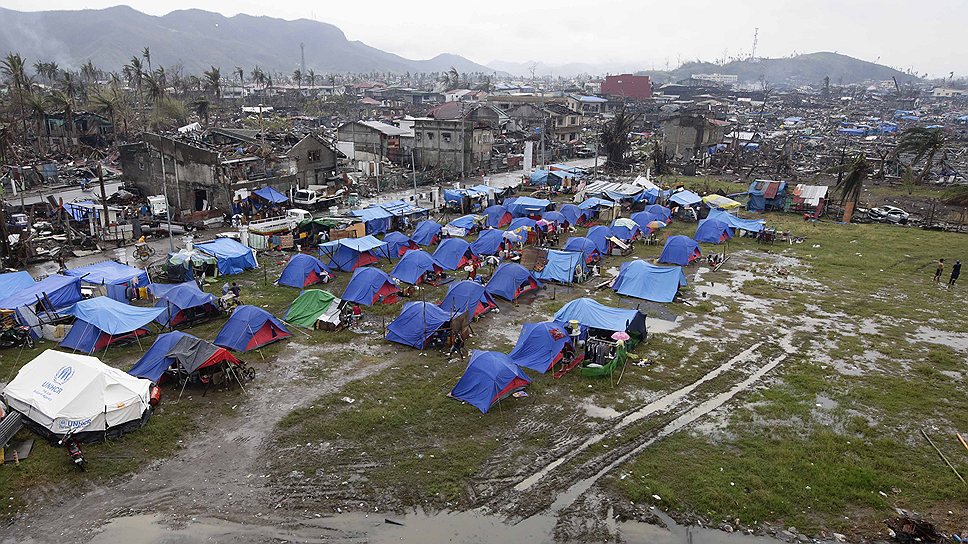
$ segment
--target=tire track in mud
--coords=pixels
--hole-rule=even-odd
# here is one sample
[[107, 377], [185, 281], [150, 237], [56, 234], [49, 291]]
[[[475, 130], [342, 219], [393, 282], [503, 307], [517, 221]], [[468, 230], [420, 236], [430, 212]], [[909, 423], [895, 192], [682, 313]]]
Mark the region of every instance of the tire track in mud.
[[[592, 435], [576, 447], [560, 453], [555, 460], [538, 471], [488, 497], [477, 506], [484, 510], [501, 513], [516, 523], [542, 513], [557, 514], [573, 504], [607, 473], [638, 455], [658, 441], [684, 428], [723, 405], [740, 393], [748, 389], [783, 362], [789, 354], [788, 350], [765, 363], [759, 363], [760, 356], [757, 352], [764, 342], [758, 342], [699, 379], [640, 408], [614, 419], [611, 428]], [[733, 370], [741, 372], [740, 376], [716, 387], [713, 393], [693, 401], [689, 398], [698, 388]], [[619, 441], [619, 445], [610, 448], [600, 455], [568, 464], [577, 459], [579, 454], [606, 439]], [[650, 415], [672, 418], [658, 428], [636, 432]], [[622, 430], [630, 437], [623, 439]]]

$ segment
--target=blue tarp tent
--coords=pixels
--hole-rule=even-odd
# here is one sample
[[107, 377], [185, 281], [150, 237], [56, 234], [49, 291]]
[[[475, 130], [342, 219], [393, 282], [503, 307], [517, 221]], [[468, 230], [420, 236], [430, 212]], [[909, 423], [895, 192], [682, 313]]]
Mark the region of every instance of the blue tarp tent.
[[694, 206], [702, 202], [702, 198], [697, 194], [687, 190], [683, 190], [673, 194], [670, 198], [670, 202], [672, 202], [680, 205], [686, 207]]
[[528, 269], [517, 263], [506, 262], [501, 264], [496, 270], [485, 287], [486, 291], [492, 295], [500, 297], [513, 302], [521, 295], [527, 292], [541, 288], [542, 284]]
[[765, 228], [765, 220], [755, 220], [740, 218], [728, 212], [722, 210], [712, 209], [706, 219], [713, 219], [725, 222], [731, 227], [735, 229], [745, 230], [751, 232], [759, 232]]
[[438, 264], [430, 254], [422, 250], [412, 250], [405, 253], [401, 259], [393, 269], [390, 275], [399, 280], [412, 285], [417, 285], [423, 281], [423, 275], [427, 272], [432, 271], [438, 274], [443, 273], [443, 267]]
[[290, 199], [285, 195], [276, 190], [271, 187], [263, 187], [252, 192], [254, 194], [267, 201], [271, 204], [277, 204], [286, 202]]
[[630, 219], [637, 223], [642, 230], [646, 231], [650, 230], [647, 225], [653, 221], [659, 221], [665, 223], [665, 221], [662, 217], [647, 211], [632, 213]]
[[[26, 306], [33, 307], [39, 302], [43, 302], [46, 309], [48, 300], [52, 306], [51, 310], [64, 308], [81, 300], [80, 279], [61, 275], [55, 274], [15, 292], [6, 292], [1, 294], [5, 297], [0, 301], [0, 308], [4, 309], [15, 310]], [[23, 323], [26, 316], [20, 316]]]
[[558, 176], [557, 172], [553, 172], [549, 170], [537, 169], [530, 174], [530, 184], [538, 186], [548, 185], [557, 186], [561, 184], [562, 177]]
[[146, 308], [131, 306], [106, 297], [98, 297], [91, 299], [83, 300], [66, 309], [62, 313], [75, 316], [76, 320], [71, 329], [61, 342], [59, 346], [87, 353], [104, 348], [114, 342], [130, 336], [140, 336], [148, 333], [144, 327], [158, 317], [165, 310], [161, 308]]
[[510, 213], [515, 217], [524, 217], [532, 215], [539, 215], [549, 207], [552, 203], [548, 200], [529, 197], [518, 197], [509, 203], [510, 199], [505, 201], [505, 206]]
[[562, 359], [562, 350], [571, 342], [568, 333], [563, 325], [552, 321], [547, 322], [531, 323], [524, 324], [516, 344], [508, 356], [516, 365], [544, 373], [549, 370]]
[[216, 297], [201, 290], [193, 280], [177, 284], [150, 284], [148, 288], [157, 301], [154, 305], [164, 311], [155, 319], [158, 323], [168, 326], [176, 326], [190, 318], [192, 313], [210, 313], [215, 311]]
[[291, 336], [285, 325], [274, 316], [261, 308], [249, 305], [242, 305], [235, 309], [229, 319], [219, 332], [213, 343], [218, 346], [237, 351], [244, 352], [262, 347], [268, 344]]
[[146, 287], [149, 282], [148, 276], [145, 270], [125, 265], [112, 260], [110, 260], [65, 271], [65, 275], [81, 278], [83, 283], [98, 285], [128, 285], [134, 277], [138, 279], [136, 287]]
[[543, 269], [537, 272], [536, 276], [539, 280], [548, 281], [557, 281], [563, 283], [571, 283], [575, 281], [576, 269], [581, 269], [583, 276], [587, 267], [582, 253], [578, 252], [555, 250], [548, 250], [547, 255], [548, 260]]
[[406, 217], [414, 215], [418, 215], [428, 213], [427, 209], [419, 207], [409, 203], [402, 199], [398, 199], [385, 203], [379, 204], [380, 207], [397, 217]]
[[32, 288], [36, 282], [27, 271], [17, 271], [15, 272], [0, 274], [0, 297], [6, 297], [13, 293]]
[[694, 239], [699, 242], [718, 244], [728, 240], [732, 237], [731, 227], [725, 222], [720, 220], [707, 218], [699, 222]]
[[195, 248], [216, 258], [219, 273], [225, 275], [237, 274], [249, 269], [253, 269], [258, 266], [252, 249], [234, 240], [227, 238], [217, 238], [211, 241], [193, 244]]
[[643, 211], [651, 213], [660, 217], [663, 222], [667, 222], [671, 219], [672, 215], [671, 210], [667, 207], [658, 204], [654, 204], [645, 207]]
[[455, 219], [448, 223], [446, 227], [449, 235], [457, 234], [462, 237], [470, 234], [472, 230], [478, 227], [478, 216], [473, 214], [468, 214]]
[[565, 217], [561, 212], [555, 211], [547, 211], [542, 214], [541, 218], [542, 220], [557, 224], [561, 224], [567, 221]]
[[434, 221], [430, 220], [426, 220], [418, 223], [411, 238], [413, 240], [419, 245], [425, 247], [435, 244], [439, 240], [439, 236], [442, 229], [441, 225]]
[[418, 249], [419, 245], [408, 236], [398, 231], [393, 231], [386, 234], [382, 241], [387, 244], [387, 254], [392, 258], [400, 258], [406, 251], [411, 250]]
[[472, 319], [498, 307], [491, 295], [486, 292], [484, 285], [472, 280], [464, 280], [450, 286], [445, 297], [439, 307], [453, 315], [468, 314]]
[[329, 269], [319, 260], [309, 254], [298, 253], [292, 256], [282, 271], [277, 283], [279, 285], [283, 285], [302, 289], [319, 282], [325, 282], [329, 275]]
[[685, 266], [701, 256], [701, 251], [697, 242], [689, 237], [681, 235], [675, 235], [668, 238], [660, 255], [658, 262]]
[[571, 237], [566, 242], [563, 248], [566, 251], [582, 253], [586, 263], [590, 264], [597, 261], [601, 258], [601, 253], [598, 249], [597, 245], [591, 240], [585, 237]]
[[346, 238], [325, 243], [320, 245], [320, 254], [330, 257], [329, 267], [344, 271], [353, 271], [360, 267], [369, 265], [378, 262], [381, 256], [389, 258], [386, 244], [372, 236], [368, 235], [360, 238]]
[[628, 218], [616, 218], [612, 223], [610, 227], [612, 235], [620, 240], [627, 241], [632, 240], [637, 236], [641, 235], [642, 229], [636, 222]]
[[609, 239], [612, 235], [610, 227], [599, 225], [589, 229], [586, 235], [587, 238], [593, 241], [603, 256], [604, 255], [609, 255], [611, 243]]
[[386, 337], [387, 340], [420, 349], [424, 348], [428, 340], [450, 320], [452, 314], [429, 302], [408, 302], [403, 308], [399, 316], [388, 325]]
[[389, 230], [393, 214], [378, 206], [374, 206], [358, 210], [354, 210], [350, 212], [354, 217], [361, 219], [365, 225], [365, 231], [367, 235], [380, 234], [387, 232]]
[[475, 350], [471, 355], [467, 368], [449, 395], [474, 406], [486, 414], [495, 403], [517, 391], [524, 389], [531, 381], [526, 374], [504, 354], [499, 352]]
[[566, 323], [572, 320], [578, 321], [581, 326], [606, 331], [625, 331], [631, 334], [638, 334], [640, 339], [644, 339], [646, 331], [645, 316], [637, 310], [629, 309], [622, 309], [605, 306], [591, 298], [578, 298], [568, 303], [555, 313], [553, 320], [562, 323]]
[[341, 298], [344, 300], [370, 306], [377, 303], [392, 304], [396, 302], [399, 289], [390, 276], [380, 269], [371, 267], [362, 267], [355, 270]]
[[614, 202], [600, 198], [592, 197], [587, 199], [578, 205], [578, 208], [582, 210], [597, 210], [602, 207], [606, 207], [610, 208], [615, 206]]
[[470, 244], [470, 248], [473, 253], [478, 256], [489, 255], [497, 255], [504, 240], [505, 231], [494, 229], [489, 229], [480, 231], [477, 239]]
[[486, 216], [486, 226], [494, 228], [500, 228], [509, 224], [513, 218], [511, 214], [504, 206], [498, 205], [488, 207], [483, 211]]
[[535, 220], [528, 217], [518, 217], [511, 222], [507, 229], [509, 231], [515, 231], [521, 229], [528, 229], [532, 230], [535, 228], [536, 222]]
[[163, 375], [175, 361], [174, 357], [169, 357], [168, 353], [177, 342], [183, 338], [196, 339], [193, 335], [179, 331], [160, 334], [149, 349], [145, 352], [128, 373], [133, 376], [147, 379], [157, 384]]
[[635, 260], [622, 264], [619, 274], [612, 287], [619, 294], [656, 302], [672, 302], [679, 288], [687, 284], [685, 276], [680, 266], [667, 267], [654, 265], [641, 260]]
[[449, 238], [441, 242], [433, 255], [434, 259], [446, 270], [457, 270], [469, 262], [472, 258], [472, 254], [470, 250], [470, 244], [465, 240], [458, 238]]
[[589, 219], [587, 212], [581, 209], [577, 206], [573, 204], [566, 204], [562, 206], [560, 211], [570, 226], [575, 226], [584, 225]]

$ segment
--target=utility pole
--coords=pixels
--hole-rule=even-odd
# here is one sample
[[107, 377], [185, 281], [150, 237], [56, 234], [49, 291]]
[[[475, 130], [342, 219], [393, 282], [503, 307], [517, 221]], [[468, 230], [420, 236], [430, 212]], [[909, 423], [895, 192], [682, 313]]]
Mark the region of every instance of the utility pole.
[[304, 43], [300, 43], [301, 57], [301, 73], [304, 74], [306, 73], [305, 56], [305, 45]]
[[165, 156], [164, 147], [165, 137], [159, 134], [159, 137], [162, 173], [163, 185], [163, 191], [166, 203], [166, 216], [170, 247], [170, 251], [174, 253], [174, 245], [173, 241], [171, 220], [170, 207], [167, 188], [167, 179], [165, 163]]
[[103, 172], [103, 166], [102, 161], [98, 158], [97, 171], [100, 190], [100, 194], [103, 210], [103, 216], [104, 214], [103, 223], [104, 233], [107, 234], [109, 222], [109, 208], [106, 195]]
[[417, 198], [417, 175], [415, 163], [415, 149], [411, 149], [412, 172], [413, 178], [414, 201], [416, 202]]

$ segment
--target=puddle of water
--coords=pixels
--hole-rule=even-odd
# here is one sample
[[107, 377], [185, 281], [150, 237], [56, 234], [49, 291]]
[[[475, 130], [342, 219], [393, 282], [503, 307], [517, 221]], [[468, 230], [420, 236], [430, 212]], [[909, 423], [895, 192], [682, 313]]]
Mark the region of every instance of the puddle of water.
[[618, 417], [622, 413], [614, 409], [607, 407], [602, 407], [595, 405], [588, 401], [584, 401], [581, 406], [589, 417], [604, 419], [612, 419]]
[[968, 334], [944, 331], [924, 326], [920, 326], [911, 336], [917, 341], [947, 346], [959, 351], [968, 351]]
[[[759, 342], [710, 372], [695, 382], [660, 398], [627, 415], [614, 426], [611, 431], [617, 431], [656, 412], [669, 409], [705, 382], [711, 380], [730, 369], [737, 363], [744, 362], [763, 344]], [[570, 458], [605, 438], [608, 433], [597, 433], [592, 435], [566, 456], [562, 456], [532, 475], [515, 485], [514, 489], [520, 492], [528, 489], [550, 472]]]
[[[272, 523], [267, 520], [257, 520], [266, 524], [243, 524], [209, 518], [193, 519], [184, 525], [168, 526], [161, 515], [137, 515], [112, 519], [88, 544], [197, 544], [232, 541], [241, 544], [271, 542], [327, 543], [332, 542], [363, 542], [376, 544], [444, 542], [474, 544], [518, 542], [552, 543], [556, 518], [549, 516], [535, 516], [515, 524], [509, 524], [500, 518], [475, 511], [429, 514], [418, 511], [400, 516], [395, 515], [350, 513], [308, 519], [300, 522]], [[625, 521], [609, 524], [609, 529], [624, 541], [657, 544], [752, 544], [778, 542], [772, 539], [691, 526], [680, 526], [666, 514], [652, 510], [669, 528], [636, 521]], [[400, 524], [387, 523], [388, 519]]]
[[656, 442], [680, 430], [684, 427], [722, 406], [740, 392], [744, 391], [785, 360], [788, 354], [783, 354], [760, 368], [744, 380], [729, 390], [713, 397], [691, 409], [660, 430], [656, 436], [646, 441], [613, 461], [591, 477], [580, 480], [563, 493], [559, 494], [549, 511], [556, 514], [572, 504], [596, 482], [607, 473], [641, 453]]
[[815, 407], [825, 410], [832, 410], [840, 404], [838, 402], [823, 395], [817, 394], [815, 401]]

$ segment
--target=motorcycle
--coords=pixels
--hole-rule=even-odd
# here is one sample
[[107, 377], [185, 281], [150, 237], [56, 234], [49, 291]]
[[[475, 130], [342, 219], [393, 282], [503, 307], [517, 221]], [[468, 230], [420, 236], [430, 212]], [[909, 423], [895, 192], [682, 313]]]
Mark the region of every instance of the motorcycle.
[[24, 346], [31, 349], [35, 347], [35, 343], [30, 332], [30, 328], [22, 325], [3, 330], [0, 334], [0, 348], [8, 348]]
[[75, 465], [82, 471], [86, 471], [86, 464], [87, 464], [79, 445], [74, 435], [74, 430], [72, 429], [58, 441], [58, 445], [62, 445], [66, 447], [68, 454]]

